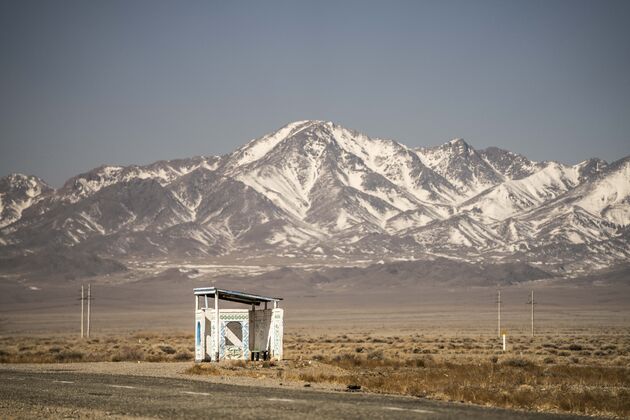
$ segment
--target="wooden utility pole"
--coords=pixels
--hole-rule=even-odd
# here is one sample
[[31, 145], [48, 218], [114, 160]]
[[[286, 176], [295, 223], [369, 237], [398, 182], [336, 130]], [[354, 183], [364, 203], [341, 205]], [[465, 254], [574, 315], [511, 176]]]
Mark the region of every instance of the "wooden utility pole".
[[214, 331], [215, 333], [213, 338], [215, 345], [215, 359], [218, 363], [220, 356], [220, 328], [219, 323], [220, 325], [219, 302], [219, 293], [218, 289], [215, 289], [215, 320]]
[[499, 288], [498, 290], [497, 303], [498, 327], [497, 332], [498, 333], [498, 337], [501, 338], [501, 292]]
[[82, 285], [81, 288], [81, 299], [80, 297], [81, 303], [81, 338], [84, 338], [84, 285]]
[[91, 296], [91, 286], [92, 285], [88, 284], [87, 301], [87, 336], [89, 339], [90, 335], [90, 316]]
[[531, 305], [531, 336], [534, 337], [534, 307], [535, 303], [534, 298], [534, 292], [535, 291], [531, 290], [531, 297], [529, 302], [527, 303]]

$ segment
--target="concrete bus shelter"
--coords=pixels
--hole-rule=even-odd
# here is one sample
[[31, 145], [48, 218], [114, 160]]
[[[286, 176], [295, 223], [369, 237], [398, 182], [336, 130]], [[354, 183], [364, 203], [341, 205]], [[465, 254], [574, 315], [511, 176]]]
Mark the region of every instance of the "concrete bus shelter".
[[[262, 296], [243, 292], [221, 289], [214, 287], [206, 287], [193, 289], [195, 304], [195, 362], [207, 361], [259, 359], [261, 355], [265, 358], [281, 360], [283, 353], [283, 310], [277, 306], [282, 298]], [[241, 303], [251, 307], [248, 309], [219, 309], [219, 300]]]

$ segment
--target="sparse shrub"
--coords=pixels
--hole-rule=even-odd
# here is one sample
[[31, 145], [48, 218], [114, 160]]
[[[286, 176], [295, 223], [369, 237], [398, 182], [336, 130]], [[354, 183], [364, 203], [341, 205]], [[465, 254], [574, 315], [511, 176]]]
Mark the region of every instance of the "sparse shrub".
[[47, 350], [51, 353], [59, 353], [63, 350], [61, 349], [63, 348], [59, 347], [54, 346], [56, 347], [52, 347]]
[[144, 359], [144, 352], [140, 348], [134, 347], [124, 346], [126, 347], [121, 348], [117, 353], [112, 356], [111, 361], [115, 362], [126, 361], [139, 361]]
[[544, 363], [549, 364], [553, 364], [555, 363], [555, 359], [552, 357], [546, 357], [543, 361]]
[[177, 353], [173, 358], [174, 360], [179, 361], [183, 361], [192, 360], [192, 354], [186, 351], [184, 351]]
[[411, 367], [424, 368], [429, 366], [429, 365], [433, 364], [433, 359], [430, 357], [424, 357], [420, 358], [408, 359], [405, 363], [405, 365]]
[[345, 367], [352, 366], [359, 366], [361, 363], [361, 359], [360, 359], [356, 356], [353, 354], [339, 354], [341, 355], [337, 355], [331, 360], [338, 365], [347, 366]]
[[227, 361], [227, 368], [232, 370], [236, 370], [239, 368], [246, 368], [247, 366], [247, 361], [243, 360], [231, 360]]
[[163, 356], [159, 355], [151, 354], [145, 358], [146, 361], [151, 362], [161, 362], [166, 360]]
[[496, 364], [498, 361], [498, 357], [496, 356], [491, 356], [490, 361], [492, 364]]
[[76, 351], [61, 351], [55, 355], [55, 360], [59, 362], [75, 362], [79, 361], [83, 359], [84, 355], [82, 352]]
[[529, 368], [534, 366], [534, 364], [529, 360], [521, 358], [511, 358], [502, 362], [503, 365], [508, 366], [522, 368]]
[[362, 353], [365, 349], [362, 347], [357, 347], [356, 349], [355, 347], [355, 352], [358, 353]]
[[204, 364], [194, 364], [193, 366], [186, 370], [186, 373], [200, 375], [219, 375], [221, 370], [214, 364], [206, 363]]
[[168, 345], [160, 345], [159, 347], [161, 351], [167, 354], [175, 354], [176, 352], [176, 350], [172, 347]]
[[570, 344], [572, 345], [568, 346], [568, 350], [575, 351], [580, 351], [584, 348], [581, 345], [577, 344]]
[[380, 350], [375, 350], [368, 353], [367, 355], [367, 359], [372, 360], [383, 360], [384, 358], [383, 350], [382, 350], [378, 349]]

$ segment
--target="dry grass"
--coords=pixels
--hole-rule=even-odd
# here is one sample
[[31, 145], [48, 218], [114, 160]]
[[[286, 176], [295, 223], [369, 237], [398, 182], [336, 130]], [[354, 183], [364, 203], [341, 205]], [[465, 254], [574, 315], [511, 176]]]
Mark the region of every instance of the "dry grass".
[[245, 362], [195, 365], [189, 373], [228, 376], [265, 377], [287, 382], [294, 381], [335, 384], [345, 389], [350, 384], [360, 385], [364, 391], [407, 395], [449, 401], [457, 401], [491, 406], [626, 418], [630, 415], [630, 335], [624, 334], [579, 336], [580, 335], [528, 337], [511, 337], [509, 351], [502, 353], [498, 338], [483, 336], [472, 337], [407, 335], [379, 336], [357, 333], [313, 337], [306, 334], [293, 333], [287, 335], [285, 342], [285, 361], [265, 366], [260, 363]]
[[[313, 336], [306, 331], [288, 332], [285, 336], [285, 360], [281, 362], [249, 362], [241, 361], [199, 364], [192, 367], [188, 373], [222, 376], [244, 376], [273, 379], [284, 383], [326, 383], [344, 389], [350, 384], [360, 385], [363, 391], [408, 395], [448, 401], [459, 401], [491, 406], [626, 418], [630, 416], [630, 333], [624, 330], [611, 333], [578, 332], [565, 335], [552, 335], [508, 337], [508, 352], [502, 353], [498, 338], [490, 336], [458, 336], [450, 334], [423, 335], [406, 332], [384, 336], [365, 331]], [[148, 362], [192, 360], [194, 348], [192, 334], [161, 334], [142, 332], [128, 335], [104, 336], [82, 340], [71, 337], [0, 337], [0, 363], [119, 361], [141, 361]]]
[[13, 337], [0, 337], [0, 363], [53, 363], [57, 362], [138, 361], [156, 362], [192, 360], [194, 351], [192, 335], [184, 334], [159, 334], [142, 332], [128, 335], [102, 336], [89, 339], [79, 339], [75, 337], [62, 336], [46, 337], [29, 337], [25, 336]]

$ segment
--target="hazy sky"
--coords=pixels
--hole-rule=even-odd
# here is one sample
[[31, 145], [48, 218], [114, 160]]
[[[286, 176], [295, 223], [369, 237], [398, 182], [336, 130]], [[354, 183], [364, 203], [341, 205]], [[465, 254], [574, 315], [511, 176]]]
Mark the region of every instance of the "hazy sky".
[[532, 1], [341, 1], [281, 2], [259, 1], [54, 1], [0, 0], [0, 176], [14, 171], [38, 175], [57, 187], [70, 176], [102, 164], [142, 164], [161, 159], [226, 153], [295, 119], [326, 119], [371, 135], [392, 138], [410, 146], [435, 145], [460, 136], [477, 148], [494, 145], [525, 154], [534, 160], [551, 159], [572, 163], [594, 156], [614, 160], [630, 154], [630, 1]]

